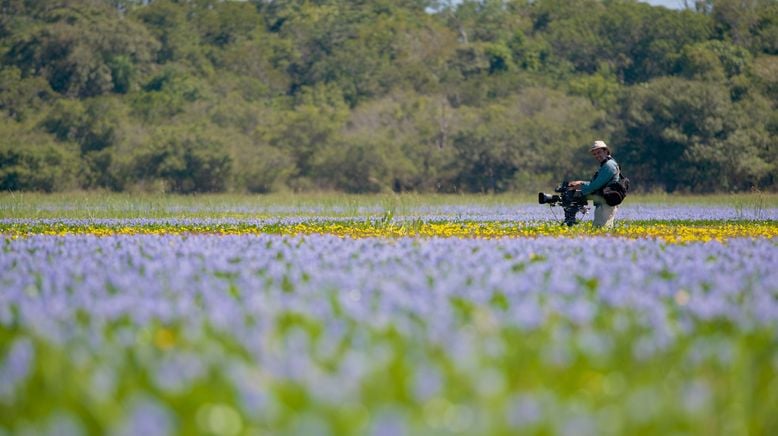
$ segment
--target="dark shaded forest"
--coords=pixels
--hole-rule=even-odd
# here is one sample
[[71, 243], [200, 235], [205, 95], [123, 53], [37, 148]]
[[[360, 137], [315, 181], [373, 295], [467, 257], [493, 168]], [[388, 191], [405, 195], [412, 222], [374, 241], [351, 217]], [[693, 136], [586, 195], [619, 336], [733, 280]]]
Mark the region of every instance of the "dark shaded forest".
[[90, 190], [191, 193], [335, 190], [349, 192], [523, 192], [549, 188], [564, 178], [588, 178], [597, 166], [586, 150], [593, 139], [605, 139], [637, 190], [704, 193], [778, 189], [778, 2], [771, 0], [699, 0], [685, 10], [672, 10], [627, 0], [466, 0], [458, 4], [424, 0], [264, 0], [242, 1], [190, 0], [0, 0], [0, 189], [48, 191]]

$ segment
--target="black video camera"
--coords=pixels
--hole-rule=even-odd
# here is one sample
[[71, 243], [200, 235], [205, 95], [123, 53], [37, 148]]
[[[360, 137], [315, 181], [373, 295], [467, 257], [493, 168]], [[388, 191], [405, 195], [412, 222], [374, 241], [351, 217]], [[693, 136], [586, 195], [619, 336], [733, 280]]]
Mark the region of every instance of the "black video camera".
[[588, 210], [587, 201], [580, 191], [574, 190], [568, 187], [568, 181], [563, 181], [554, 191], [558, 194], [549, 195], [542, 192], [538, 194], [538, 198], [539, 204], [548, 204], [551, 206], [561, 205], [564, 211], [564, 224], [571, 226], [577, 223], [576, 215], [579, 213], [585, 214]]

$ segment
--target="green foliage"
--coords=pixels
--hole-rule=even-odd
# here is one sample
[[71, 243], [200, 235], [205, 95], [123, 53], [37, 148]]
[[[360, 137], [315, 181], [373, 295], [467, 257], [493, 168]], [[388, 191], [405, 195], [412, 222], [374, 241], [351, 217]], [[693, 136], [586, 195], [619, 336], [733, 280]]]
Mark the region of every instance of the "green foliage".
[[22, 121], [30, 114], [40, 110], [45, 102], [52, 98], [52, 91], [44, 79], [37, 77], [22, 77], [21, 70], [12, 66], [6, 68], [0, 69], [0, 110], [18, 121]]
[[271, 146], [258, 146], [247, 150], [239, 156], [240, 160], [236, 161], [238, 182], [239, 186], [244, 187], [246, 191], [254, 193], [267, 193], [282, 190], [295, 171], [294, 161], [292, 156], [282, 150]]
[[675, 72], [679, 57], [684, 46], [709, 40], [712, 33], [712, 23], [708, 16], [694, 13], [688, 10], [680, 11], [650, 7], [646, 4], [631, 5], [626, 2], [616, 2], [615, 7], [609, 8], [601, 24], [609, 47], [603, 55], [615, 69], [616, 73], [621, 76], [626, 83], [637, 83], [647, 81], [657, 77], [669, 75]]
[[260, 127], [258, 133], [262, 141], [288, 154], [294, 161], [295, 171], [290, 180], [290, 187], [297, 190], [310, 188], [314, 185], [318, 170], [316, 163], [320, 153], [337, 142], [339, 132], [348, 114], [346, 106], [336, 87], [330, 86], [322, 86], [314, 88], [307, 88], [300, 93], [297, 105], [287, 110], [272, 112], [273, 124]]
[[120, 122], [113, 106], [117, 103], [107, 99], [92, 99], [81, 102], [76, 100], [60, 100], [52, 108], [49, 114], [43, 121], [43, 126], [46, 131], [52, 134], [60, 141], [72, 141], [80, 144], [82, 156], [94, 151], [99, 151], [111, 146], [115, 140], [115, 129]]
[[[9, 162], [33, 162], [23, 168], [43, 168], [47, 152], [66, 168], [46, 179], [56, 182], [24, 182], [21, 189], [92, 189], [194, 192], [230, 191], [247, 192], [338, 190], [350, 192], [409, 191], [444, 192], [492, 192], [546, 189], [563, 177], [586, 178], [594, 165], [584, 146], [597, 137], [607, 140], [640, 189], [709, 192], [776, 187], [778, 120], [778, 6], [771, 0], [697, 2], [694, 10], [671, 10], [629, 0], [344, 1], [80, 0], [59, 2], [11, 1], [0, 5], [0, 112], [17, 134], [4, 142]], [[19, 134], [40, 142], [20, 148]]]
[[750, 53], [743, 48], [730, 43], [714, 40], [685, 46], [682, 52], [680, 63], [681, 70], [687, 77], [716, 80], [722, 80], [750, 72], [752, 60]]
[[154, 136], [146, 149], [139, 151], [133, 162], [132, 171], [133, 179], [147, 181], [159, 180], [164, 182], [164, 192], [183, 193], [216, 192], [226, 190], [233, 159], [224, 151], [223, 144], [201, 132], [190, 132], [178, 126], [164, 129]]
[[379, 192], [390, 190], [392, 186], [394, 172], [398, 170], [397, 167], [408, 163], [403, 159], [396, 160], [392, 157], [400, 155], [397, 145], [384, 138], [374, 139], [370, 137], [357, 138], [352, 138], [348, 143], [335, 144], [323, 153], [317, 166], [324, 179], [336, 189], [354, 193]]
[[134, 13], [140, 23], [144, 24], [159, 44], [159, 49], [156, 53], [156, 59], [157, 63], [177, 62], [197, 69], [201, 68], [205, 62], [204, 56], [198, 47], [199, 39], [195, 31], [186, 19], [190, 8], [196, 8], [196, 3], [178, 3], [168, 0], [153, 1], [146, 7], [138, 8]]
[[754, 78], [754, 84], [762, 89], [763, 94], [771, 99], [773, 102], [778, 101], [778, 56], [763, 56], [754, 60], [753, 72]]
[[599, 68], [599, 72], [592, 75], [576, 77], [569, 82], [569, 91], [571, 94], [588, 98], [593, 105], [603, 110], [607, 110], [611, 108], [616, 107], [617, 101], [622, 91], [620, 84], [607, 72], [607, 68]]
[[60, 191], [74, 188], [74, 181], [78, 162], [77, 152], [70, 147], [58, 146], [49, 135], [38, 133], [31, 133], [27, 127], [0, 115], [0, 190], [7, 191], [34, 190], [48, 192]]
[[[541, 88], [531, 88], [506, 101], [475, 110], [467, 109], [460, 110], [459, 126], [453, 137], [453, 145], [457, 153], [453, 163], [458, 169], [455, 184], [465, 191], [498, 192], [514, 189], [538, 188], [581, 167], [576, 164], [575, 150], [581, 149], [593, 132], [594, 125], [602, 121], [603, 114], [598, 112], [587, 102], [581, 99], [567, 97], [557, 92]], [[569, 156], [559, 160], [558, 156]]]
[[773, 0], [750, 0], [740, 1], [714, 0], [712, 4], [711, 14], [715, 20], [716, 28], [720, 38], [729, 40], [756, 53], [778, 54], [778, 6]]
[[35, 21], [24, 29], [8, 38], [9, 49], [5, 56], [5, 61], [20, 68], [24, 77], [32, 75], [45, 77], [53, 90], [67, 96], [84, 98], [108, 93], [112, 91], [125, 92], [132, 86], [136, 71], [146, 71], [159, 44], [145, 30], [142, 26], [132, 21], [121, 19], [116, 12], [103, 3], [83, 0], [70, 2], [66, 5], [52, 4], [33, 10], [28, 18]]
[[[326, 168], [332, 169], [336, 179], [336, 185], [348, 186], [348, 191], [359, 192], [383, 191], [390, 189], [396, 191], [437, 191], [450, 192], [455, 190], [452, 169], [455, 151], [452, 145], [452, 137], [458, 125], [457, 113], [443, 97], [427, 98], [408, 93], [395, 93], [385, 98], [362, 105], [351, 112], [344, 131], [342, 143], [330, 149], [331, 155], [325, 156]], [[367, 172], [350, 167], [361, 160], [368, 166]], [[383, 169], [378, 167], [377, 163], [382, 163]], [[347, 180], [350, 176], [355, 180]]]
[[770, 103], [757, 99], [734, 104], [727, 87], [710, 82], [692, 81], [670, 78], [654, 81], [629, 93], [624, 103], [625, 133], [634, 141], [625, 148], [625, 162], [632, 167], [631, 173], [639, 179], [653, 174], [666, 189], [699, 192], [745, 189], [755, 186], [775, 167], [774, 157], [764, 152], [774, 146], [774, 141], [764, 129]]
[[175, 66], [164, 67], [146, 83], [140, 92], [134, 93], [129, 98], [136, 116], [146, 121], [155, 121], [170, 118], [183, 112], [187, 106], [202, 98], [205, 92], [200, 81], [186, 73], [183, 68]]

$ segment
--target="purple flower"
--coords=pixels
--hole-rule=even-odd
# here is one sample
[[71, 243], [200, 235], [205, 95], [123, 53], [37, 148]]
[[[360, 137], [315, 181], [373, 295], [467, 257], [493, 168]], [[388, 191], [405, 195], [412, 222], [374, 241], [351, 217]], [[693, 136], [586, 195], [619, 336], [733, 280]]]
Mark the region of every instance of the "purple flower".
[[7, 403], [13, 401], [15, 396], [16, 391], [32, 371], [35, 364], [35, 349], [31, 340], [22, 337], [17, 339], [12, 342], [5, 357], [0, 366], [0, 401]]

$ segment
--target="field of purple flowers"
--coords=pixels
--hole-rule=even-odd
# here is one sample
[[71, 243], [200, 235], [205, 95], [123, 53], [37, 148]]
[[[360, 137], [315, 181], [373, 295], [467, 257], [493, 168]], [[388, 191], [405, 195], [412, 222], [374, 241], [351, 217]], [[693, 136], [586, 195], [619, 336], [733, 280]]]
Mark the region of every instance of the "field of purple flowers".
[[217, 434], [345, 435], [530, 434], [595, 435], [623, 434], [778, 434], [778, 241], [774, 238], [735, 238], [720, 242], [665, 243], [652, 239], [625, 239], [612, 237], [463, 239], [459, 238], [349, 238], [317, 235], [286, 235], [85, 235], [0, 237], [0, 434]]
[[592, 232], [587, 223], [572, 229], [560, 226], [561, 211], [504, 197], [295, 197], [290, 200], [267, 197], [137, 197], [77, 194], [56, 196], [4, 193], [0, 195], [0, 434], [69, 435], [441, 435], [778, 434], [778, 252], [776, 196], [758, 194], [704, 200], [691, 208], [683, 197], [631, 198], [617, 213], [617, 227], [608, 234]]

